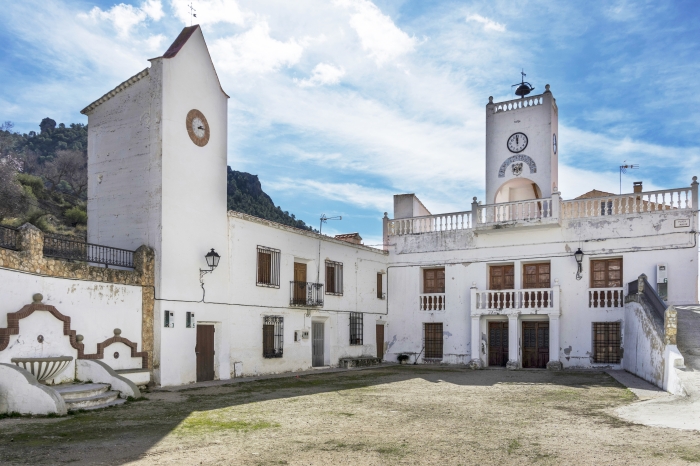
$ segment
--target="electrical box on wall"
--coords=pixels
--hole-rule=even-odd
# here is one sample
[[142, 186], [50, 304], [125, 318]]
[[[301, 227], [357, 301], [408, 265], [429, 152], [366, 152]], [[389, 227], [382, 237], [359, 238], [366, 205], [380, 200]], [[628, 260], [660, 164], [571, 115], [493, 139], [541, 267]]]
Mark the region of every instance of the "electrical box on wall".
[[301, 333], [302, 340], [303, 339], [308, 339], [309, 337], [309, 331], [307, 330], [303, 330]]
[[668, 296], [668, 268], [666, 263], [657, 264], [657, 281], [656, 279], [657, 287], [657, 292], [661, 299], [667, 300]]
[[167, 328], [174, 328], [174, 312], [172, 311], [165, 311], [164, 318], [164, 327]]
[[194, 328], [196, 327], [195, 314], [194, 312], [188, 312], [190, 311], [186, 312], [186, 328]]

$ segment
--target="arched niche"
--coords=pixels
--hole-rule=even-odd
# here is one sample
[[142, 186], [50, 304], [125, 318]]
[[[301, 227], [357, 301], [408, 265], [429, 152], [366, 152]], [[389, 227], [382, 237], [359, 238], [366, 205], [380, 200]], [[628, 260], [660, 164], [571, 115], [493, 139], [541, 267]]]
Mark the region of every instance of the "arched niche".
[[539, 186], [531, 180], [526, 178], [515, 178], [508, 181], [501, 186], [496, 193], [494, 203], [500, 203], [538, 199], [542, 198], [542, 192]]

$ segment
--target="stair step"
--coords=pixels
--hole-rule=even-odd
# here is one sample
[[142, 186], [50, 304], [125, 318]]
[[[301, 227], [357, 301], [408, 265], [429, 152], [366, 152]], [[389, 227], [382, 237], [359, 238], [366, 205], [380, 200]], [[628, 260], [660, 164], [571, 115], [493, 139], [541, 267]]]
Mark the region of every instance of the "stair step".
[[106, 392], [91, 396], [82, 398], [78, 398], [65, 400], [65, 403], [68, 410], [86, 409], [103, 405], [113, 402], [119, 398], [119, 391], [106, 391]]
[[62, 396], [65, 401], [87, 398], [99, 395], [107, 392], [110, 388], [109, 384], [90, 383], [88, 384], [74, 384], [55, 387], [55, 390]]
[[118, 406], [124, 404], [127, 400], [121, 398], [117, 398], [116, 400], [106, 403], [98, 405], [82, 408], [78, 408], [76, 409], [87, 410], [94, 410], [108, 408], [114, 406]]

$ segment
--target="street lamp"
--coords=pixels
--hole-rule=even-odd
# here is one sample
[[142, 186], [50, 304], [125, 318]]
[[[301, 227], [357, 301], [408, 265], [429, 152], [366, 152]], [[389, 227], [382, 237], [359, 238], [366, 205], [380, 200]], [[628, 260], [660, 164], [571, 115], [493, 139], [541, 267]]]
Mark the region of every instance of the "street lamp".
[[582, 277], [582, 262], [584, 254], [580, 247], [579, 247], [575, 253], [574, 254], [575, 259], [577, 263], [577, 268], [576, 279], [581, 281]]
[[211, 273], [218, 266], [220, 259], [220, 255], [212, 248], [205, 256], [206, 263], [209, 269], [200, 269], [200, 281], [203, 292], [202, 302], [204, 302], [205, 294], [204, 283], [203, 278], [207, 273]]

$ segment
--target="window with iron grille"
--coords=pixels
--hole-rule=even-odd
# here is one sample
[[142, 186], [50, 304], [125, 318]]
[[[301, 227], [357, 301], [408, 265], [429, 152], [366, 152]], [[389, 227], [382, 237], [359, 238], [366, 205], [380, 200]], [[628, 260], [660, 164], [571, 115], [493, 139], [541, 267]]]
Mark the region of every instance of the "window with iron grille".
[[278, 288], [280, 287], [280, 250], [261, 246], [257, 246], [257, 285]]
[[265, 316], [263, 326], [263, 356], [266, 358], [279, 358], [283, 356], [283, 317], [279, 316]]
[[350, 312], [350, 345], [363, 345], [363, 313]]
[[443, 323], [424, 323], [424, 359], [443, 359]]
[[340, 262], [336, 262], [327, 260], [325, 261], [326, 269], [326, 275], [325, 294], [343, 296], [343, 264]]
[[604, 322], [602, 323], [593, 323], [593, 347], [594, 345], [593, 358], [595, 363], [609, 363], [616, 364], [620, 363], [621, 357], [620, 351], [621, 339], [620, 322]]

